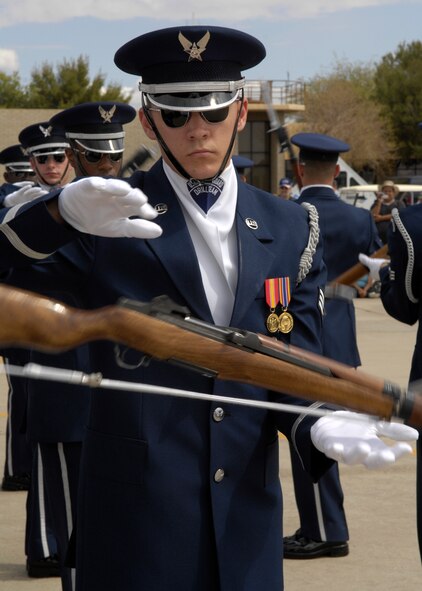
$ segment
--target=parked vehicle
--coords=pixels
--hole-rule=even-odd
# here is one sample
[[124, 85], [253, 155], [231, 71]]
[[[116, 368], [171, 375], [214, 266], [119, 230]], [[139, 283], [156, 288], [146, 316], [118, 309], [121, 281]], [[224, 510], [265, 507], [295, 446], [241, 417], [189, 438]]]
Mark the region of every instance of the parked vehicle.
[[[346, 202], [358, 207], [362, 207], [366, 209], [370, 209], [376, 197], [376, 194], [379, 190], [379, 185], [371, 184], [373, 185], [360, 185], [343, 187], [339, 189], [340, 198]], [[407, 205], [415, 204], [422, 200], [422, 185], [410, 184], [397, 184], [399, 191], [398, 199], [402, 200]]]
[[367, 181], [361, 176], [349, 165], [340, 157], [338, 159], [338, 163], [340, 167], [340, 172], [336, 180], [338, 189], [345, 187], [352, 187], [358, 185], [367, 185]]

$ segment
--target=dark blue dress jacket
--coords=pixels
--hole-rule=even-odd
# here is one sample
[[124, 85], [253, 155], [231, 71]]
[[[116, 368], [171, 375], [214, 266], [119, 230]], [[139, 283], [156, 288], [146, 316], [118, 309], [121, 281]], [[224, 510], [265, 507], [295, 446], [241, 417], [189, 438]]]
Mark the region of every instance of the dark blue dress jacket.
[[[316, 418], [236, 406], [125, 391], [93, 389], [90, 416], [83, 448], [77, 532], [77, 591], [140, 591], [198, 591], [257, 591], [280, 591], [282, 587], [282, 498], [279, 479], [278, 430], [292, 441], [310, 474], [317, 480], [333, 463], [311, 445], [309, 430]], [[162, 236], [154, 240], [85, 237], [68, 227], [54, 223], [45, 206], [46, 196], [5, 215], [0, 231], [0, 265], [5, 272], [11, 266], [23, 266], [40, 254], [56, 253], [28, 270], [33, 290], [73, 297], [80, 307], [92, 309], [115, 303], [121, 296], [146, 302], [163, 293], [191, 310], [192, 316], [212, 322], [196, 255], [178, 200], [158, 161], [149, 172], [136, 175], [131, 182], [141, 184], [152, 205], [167, 204], [167, 212], [155, 219], [163, 228]], [[308, 216], [305, 209], [239, 182], [236, 218], [239, 277], [231, 325], [263, 333], [269, 310], [265, 300], [264, 282], [267, 278], [290, 277], [293, 292], [289, 308], [295, 320], [293, 331], [284, 338], [293, 344], [320, 353], [322, 321], [317, 299], [327, 277], [319, 246], [306, 279], [295, 287], [300, 258], [308, 240]], [[172, 364], [154, 360], [137, 366], [143, 354], [118, 348], [134, 366], [131, 370], [116, 361], [116, 343], [101, 340], [90, 345], [91, 371], [100, 371], [107, 378], [262, 400], [292, 401], [291, 397], [249, 385], [214, 379]], [[213, 411], [220, 405], [224, 411], [223, 420], [215, 421]], [[306, 407], [310, 402], [292, 399]], [[13, 234], [26, 246], [9, 237]]]
[[[297, 203], [308, 202], [315, 206], [319, 213], [319, 223], [323, 240], [324, 260], [327, 267], [327, 278], [328, 282], [334, 281], [337, 277], [357, 263], [359, 253], [371, 254], [382, 246], [372, 217], [369, 211], [364, 209], [355, 207], [342, 201], [330, 187], [310, 187], [303, 189]], [[355, 311], [352, 300], [329, 298], [325, 301], [326, 313], [323, 324], [323, 347], [324, 355], [357, 368], [361, 364], [357, 344]]]
[[[380, 270], [380, 274], [382, 282], [381, 297], [384, 308], [389, 315], [401, 322], [411, 325], [418, 323], [416, 341], [411, 363], [409, 383], [422, 379], [422, 306], [421, 302], [422, 292], [422, 205], [418, 204], [399, 211], [400, 219], [404, 229], [404, 235], [397, 229], [396, 224], [391, 225], [388, 232], [388, 249], [391, 260], [390, 268], [384, 268]], [[420, 428], [417, 446], [417, 489], [416, 493], [417, 511], [417, 529], [420, 554], [422, 560], [422, 431]], [[408, 270], [408, 264], [409, 258], [413, 258], [413, 264], [412, 271]]]

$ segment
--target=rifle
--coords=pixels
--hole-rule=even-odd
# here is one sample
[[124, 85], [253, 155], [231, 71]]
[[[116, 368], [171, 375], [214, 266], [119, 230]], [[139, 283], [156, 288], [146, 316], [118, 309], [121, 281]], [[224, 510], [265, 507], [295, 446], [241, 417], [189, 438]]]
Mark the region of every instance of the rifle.
[[329, 359], [280, 342], [260, 334], [229, 327], [219, 327], [190, 317], [189, 310], [176, 305], [164, 295], [145, 304], [124, 299], [117, 304], [91, 310], [81, 310], [33, 293], [0, 285], [0, 345], [5, 346], [21, 346], [55, 353], [97, 340], [110, 340], [140, 351], [153, 358], [178, 364], [224, 380], [246, 383], [311, 400], [316, 400], [389, 419], [397, 417], [414, 426], [422, 426], [422, 396], [420, 392], [406, 391], [391, 383]]
[[149, 159], [149, 158], [153, 158], [155, 155], [154, 151], [150, 149], [143, 145], [122, 168], [121, 177], [125, 176], [129, 176], [139, 169], [141, 165]]
[[[331, 282], [331, 285], [336, 284], [351, 285], [363, 276], [368, 273], [368, 268], [359, 262], [344, 272], [339, 276]], [[388, 245], [386, 244], [371, 255], [371, 258], [385, 258], [388, 254]]]
[[298, 159], [294, 151], [286, 130], [285, 126], [281, 125], [279, 118], [272, 104], [270, 89], [270, 83], [267, 81], [262, 81], [261, 84], [262, 95], [266, 104], [270, 126], [269, 133], [276, 131], [280, 146], [280, 154], [288, 150], [289, 157], [296, 182], [300, 190], [302, 186], [301, 178], [299, 174]]

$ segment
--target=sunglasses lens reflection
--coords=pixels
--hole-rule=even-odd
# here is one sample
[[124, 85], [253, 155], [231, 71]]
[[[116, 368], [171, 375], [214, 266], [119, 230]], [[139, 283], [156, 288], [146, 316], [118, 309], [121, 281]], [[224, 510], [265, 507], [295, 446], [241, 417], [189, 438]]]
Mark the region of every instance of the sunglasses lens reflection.
[[[170, 128], [180, 128], [185, 125], [191, 116], [191, 112], [185, 112], [161, 109], [161, 115], [164, 123]], [[229, 106], [223, 108], [199, 112], [202, 118], [209, 123], [219, 123], [223, 121], [227, 118], [229, 111]]]
[[41, 165], [46, 164], [46, 163], [50, 157], [54, 159], [56, 163], [63, 163], [66, 157], [64, 153], [62, 154], [44, 154], [35, 156], [36, 161]]
[[121, 161], [123, 154], [122, 152], [109, 153], [105, 153], [90, 151], [84, 151], [86, 152], [81, 152], [89, 163], [99, 163], [103, 156], [107, 156], [111, 161], [116, 162]]

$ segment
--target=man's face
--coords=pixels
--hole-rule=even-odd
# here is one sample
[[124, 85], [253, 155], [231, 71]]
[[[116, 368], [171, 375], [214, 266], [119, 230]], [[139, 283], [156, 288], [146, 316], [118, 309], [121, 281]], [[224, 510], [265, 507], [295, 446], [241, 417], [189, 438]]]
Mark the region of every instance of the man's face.
[[[188, 120], [183, 127], [175, 128], [168, 127], [164, 122], [160, 112], [149, 111], [159, 132], [173, 155], [191, 177], [197, 179], [212, 178], [217, 174], [228, 149], [237, 116], [240, 109], [240, 116], [237, 126], [237, 131], [241, 131], [245, 126], [247, 118], [247, 100], [237, 101], [231, 105], [226, 119], [218, 123], [210, 123], [203, 118], [199, 112], [192, 112]], [[145, 117], [143, 110], [138, 113], [145, 132], [150, 139], [156, 139], [155, 135]], [[162, 153], [164, 160], [173, 168], [165, 153]]]
[[36, 156], [30, 155], [30, 162], [32, 167], [36, 173], [39, 181], [50, 186], [63, 185], [69, 181], [69, 175], [65, 174], [69, 166], [68, 158], [64, 152], [56, 154], [43, 154]]
[[291, 187], [288, 185], [283, 185], [279, 187], [279, 194], [282, 198], [287, 199], [291, 198], [290, 197], [290, 193]]
[[[75, 170], [76, 176], [88, 176], [119, 177], [121, 172], [123, 152], [112, 154], [105, 154], [83, 150], [82, 151], [69, 149], [66, 151], [71, 165]], [[92, 162], [92, 160], [96, 160], [99, 158], [98, 162]]]
[[394, 200], [396, 195], [395, 194], [394, 188], [390, 186], [387, 186], [383, 187], [383, 193], [387, 196], [386, 201], [390, 202], [390, 201]]

